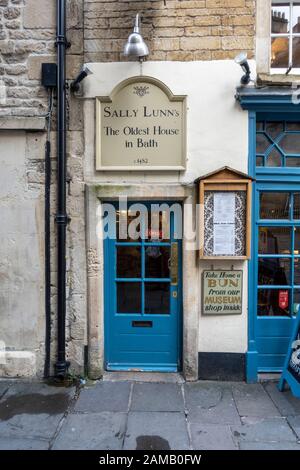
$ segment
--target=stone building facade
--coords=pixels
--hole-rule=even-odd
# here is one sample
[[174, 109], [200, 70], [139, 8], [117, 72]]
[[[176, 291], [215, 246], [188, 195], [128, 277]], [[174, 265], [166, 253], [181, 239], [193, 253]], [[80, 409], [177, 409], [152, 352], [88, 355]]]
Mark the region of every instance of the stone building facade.
[[[255, 75], [256, 31], [261, 45], [265, 34], [256, 19], [264, 14], [262, 0], [165, 0], [137, 1], [67, 0], [67, 36], [70, 46], [67, 51], [67, 80], [70, 84], [85, 63], [94, 74], [87, 78], [78, 94], [67, 91], [67, 205], [70, 218], [67, 235], [67, 352], [72, 371], [82, 375], [85, 370], [85, 351], [88, 346], [90, 375], [100, 377], [104, 368], [104, 335], [101, 325], [103, 318], [98, 311], [103, 301], [103, 260], [88, 236], [95, 228], [90, 221], [93, 217], [87, 208], [87, 202], [91, 202], [91, 191], [96, 191], [101, 200], [122, 194], [122, 187], [126, 187], [132, 199], [159, 198], [162, 185], [170, 195], [176, 185], [175, 194], [196, 200], [195, 189], [188, 189], [197, 178], [225, 165], [248, 174], [248, 117], [234, 100], [235, 89], [239, 84], [241, 71], [232, 60], [239, 52], [246, 51]], [[0, 271], [0, 339], [6, 350], [5, 358], [0, 365], [0, 376], [43, 376], [45, 339], [44, 298], [44, 196], [45, 144], [47, 136], [48, 95], [41, 83], [41, 63], [56, 62], [56, 2], [52, 0], [0, 0], [0, 123], [1, 157], [0, 214], [1, 218]], [[188, 162], [186, 170], [174, 172], [96, 171], [95, 162], [95, 97], [108, 96], [119, 83], [140, 73], [140, 64], [124, 58], [123, 49], [138, 12], [142, 18], [142, 33], [151, 53], [143, 66], [143, 74], [164, 82], [174, 94], [188, 96], [187, 152]], [[211, 267], [209, 262], [200, 264], [194, 254], [185, 260], [188, 277], [183, 297], [184, 321], [188, 326], [183, 333], [185, 348], [183, 367], [186, 378], [195, 379], [198, 375], [198, 352], [228, 353], [243, 356], [247, 351], [247, 279], [248, 267], [246, 262], [236, 262], [234, 267], [244, 271], [243, 313], [240, 317], [224, 318], [204, 318], [201, 314], [201, 291], [190, 281], [193, 277], [200, 287], [201, 270]], [[51, 187], [52, 243], [52, 364], [56, 355], [56, 234], [54, 220], [56, 208], [56, 115], [54, 106], [51, 132], [52, 182]], [[215, 263], [215, 269], [230, 269], [232, 262]]]

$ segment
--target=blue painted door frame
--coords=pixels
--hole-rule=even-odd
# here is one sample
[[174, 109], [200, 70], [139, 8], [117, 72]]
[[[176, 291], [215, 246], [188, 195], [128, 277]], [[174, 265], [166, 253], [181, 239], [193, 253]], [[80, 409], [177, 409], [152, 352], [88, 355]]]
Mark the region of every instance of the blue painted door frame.
[[[157, 242], [143, 239], [135, 242], [119, 241], [113, 238], [107, 238], [104, 242], [104, 299], [105, 321], [105, 364], [106, 370], [133, 370], [171, 372], [181, 370], [182, 344], [182, 241], [174, 238], [174, 214], [170, 211], [170, 240]], [[147, 250], [154, 250], [171, 249], [172, 244], [178, 244], [178, 285], [173, 285], [170, 276], [162, 278], [146, 278], [146, 256]], [[124, 278], [118, 277], [117, 268], [117, 255], [118, 249], [126, 250], [126, 247], [138, 250], [140, 254], [141, 264], [141, 272], [138, 278]], [[164, 284], [169, 293], [169, 314], [150, 313], [145, 302], [145, 292], [149, 285], [154, 286], [154, 282]], [[117, 289], [122, 284], [126, 287], [130, 282], [140, 286], [141, 301], [138, 308], [136, 303], [132, 308], [132, 312], [122, 313], [118, 312]], [[151, 203], [142, 202], [149, 208]], [[153, 204], [160, 204], [156, 200]]]
[[[300, 169], [288, 167], [256, 167], [256, 121], [261, 120], [277, 121], [283, 120], [299, 121], [299, 107], [294, 105], [289, 101], [279, 103], [276, 97], [269, 96], [252, 98], [248, 96], [240, 101], [243, 108], [249, 110], [249, 174], [256, 180], [253, 185], [252, 214], [252, 230], [251, 259], [249, 263], [248, 292], [248, 338], [247, 367], [246, 374], [248, 382], [256, 382], [260, 371], [281, 371], [284, 360], [285, 349], [287, 350], [288, 341], [293, 327], [294, 318], [257, 318], [258, 245], [259, 195], [259, 190], [270, 191], [300, 191]], [[274, 358], [263, 368], [264, 361], [260, 353], [265, 337], [269, 344], [269, 351], [274, 350]], [[277, 226], [281, 224], [277, 222], [273, 224]], [[269, 366], [273, 359], [273, 366]], [[282, 340], [277, 341], [276, 336]]]

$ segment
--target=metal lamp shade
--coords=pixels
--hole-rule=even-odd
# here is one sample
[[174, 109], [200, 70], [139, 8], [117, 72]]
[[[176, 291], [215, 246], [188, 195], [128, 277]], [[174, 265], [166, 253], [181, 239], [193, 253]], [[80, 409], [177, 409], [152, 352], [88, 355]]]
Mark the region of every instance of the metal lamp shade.
[[140, 24], [139, 15], [136, 15], [134, 30], [133, 32], [129, 37], [124, 49], [124, 55], [138, 58], [142, 58], [147, 56], [149, 55], [149, 51], [148, 47], [140, 33]]

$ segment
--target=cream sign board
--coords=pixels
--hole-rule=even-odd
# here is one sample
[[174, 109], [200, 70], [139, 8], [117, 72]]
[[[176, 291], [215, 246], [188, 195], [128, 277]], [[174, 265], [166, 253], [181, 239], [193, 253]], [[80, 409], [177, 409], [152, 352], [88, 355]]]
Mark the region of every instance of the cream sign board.
[[242, 314], [242, 286], [243, 272], [239, 270], [233, 270], [231, 271], [227, 270], [221, 271], [203, 271], [203, 315], [223, 315]]
[[97, 147], [96, 170], [185, 170], [186, 134], [186, 109], [185, 96], [174, 96], [167, 86], [155, 79], [141, 76], [132, 78], [119, 84], [109, 97], [98, 97], [96, 102], [97, 110], [97, 122], [96, 143]]

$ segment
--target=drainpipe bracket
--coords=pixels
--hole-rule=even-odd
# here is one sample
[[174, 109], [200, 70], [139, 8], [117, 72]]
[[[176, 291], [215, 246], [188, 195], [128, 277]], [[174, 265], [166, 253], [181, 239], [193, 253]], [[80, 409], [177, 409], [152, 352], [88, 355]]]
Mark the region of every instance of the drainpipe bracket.
[[55, 221], [57, 225], [67, 225], [71, 222], [71, 218], [66, 214], [57, 214], [55, 218]]

